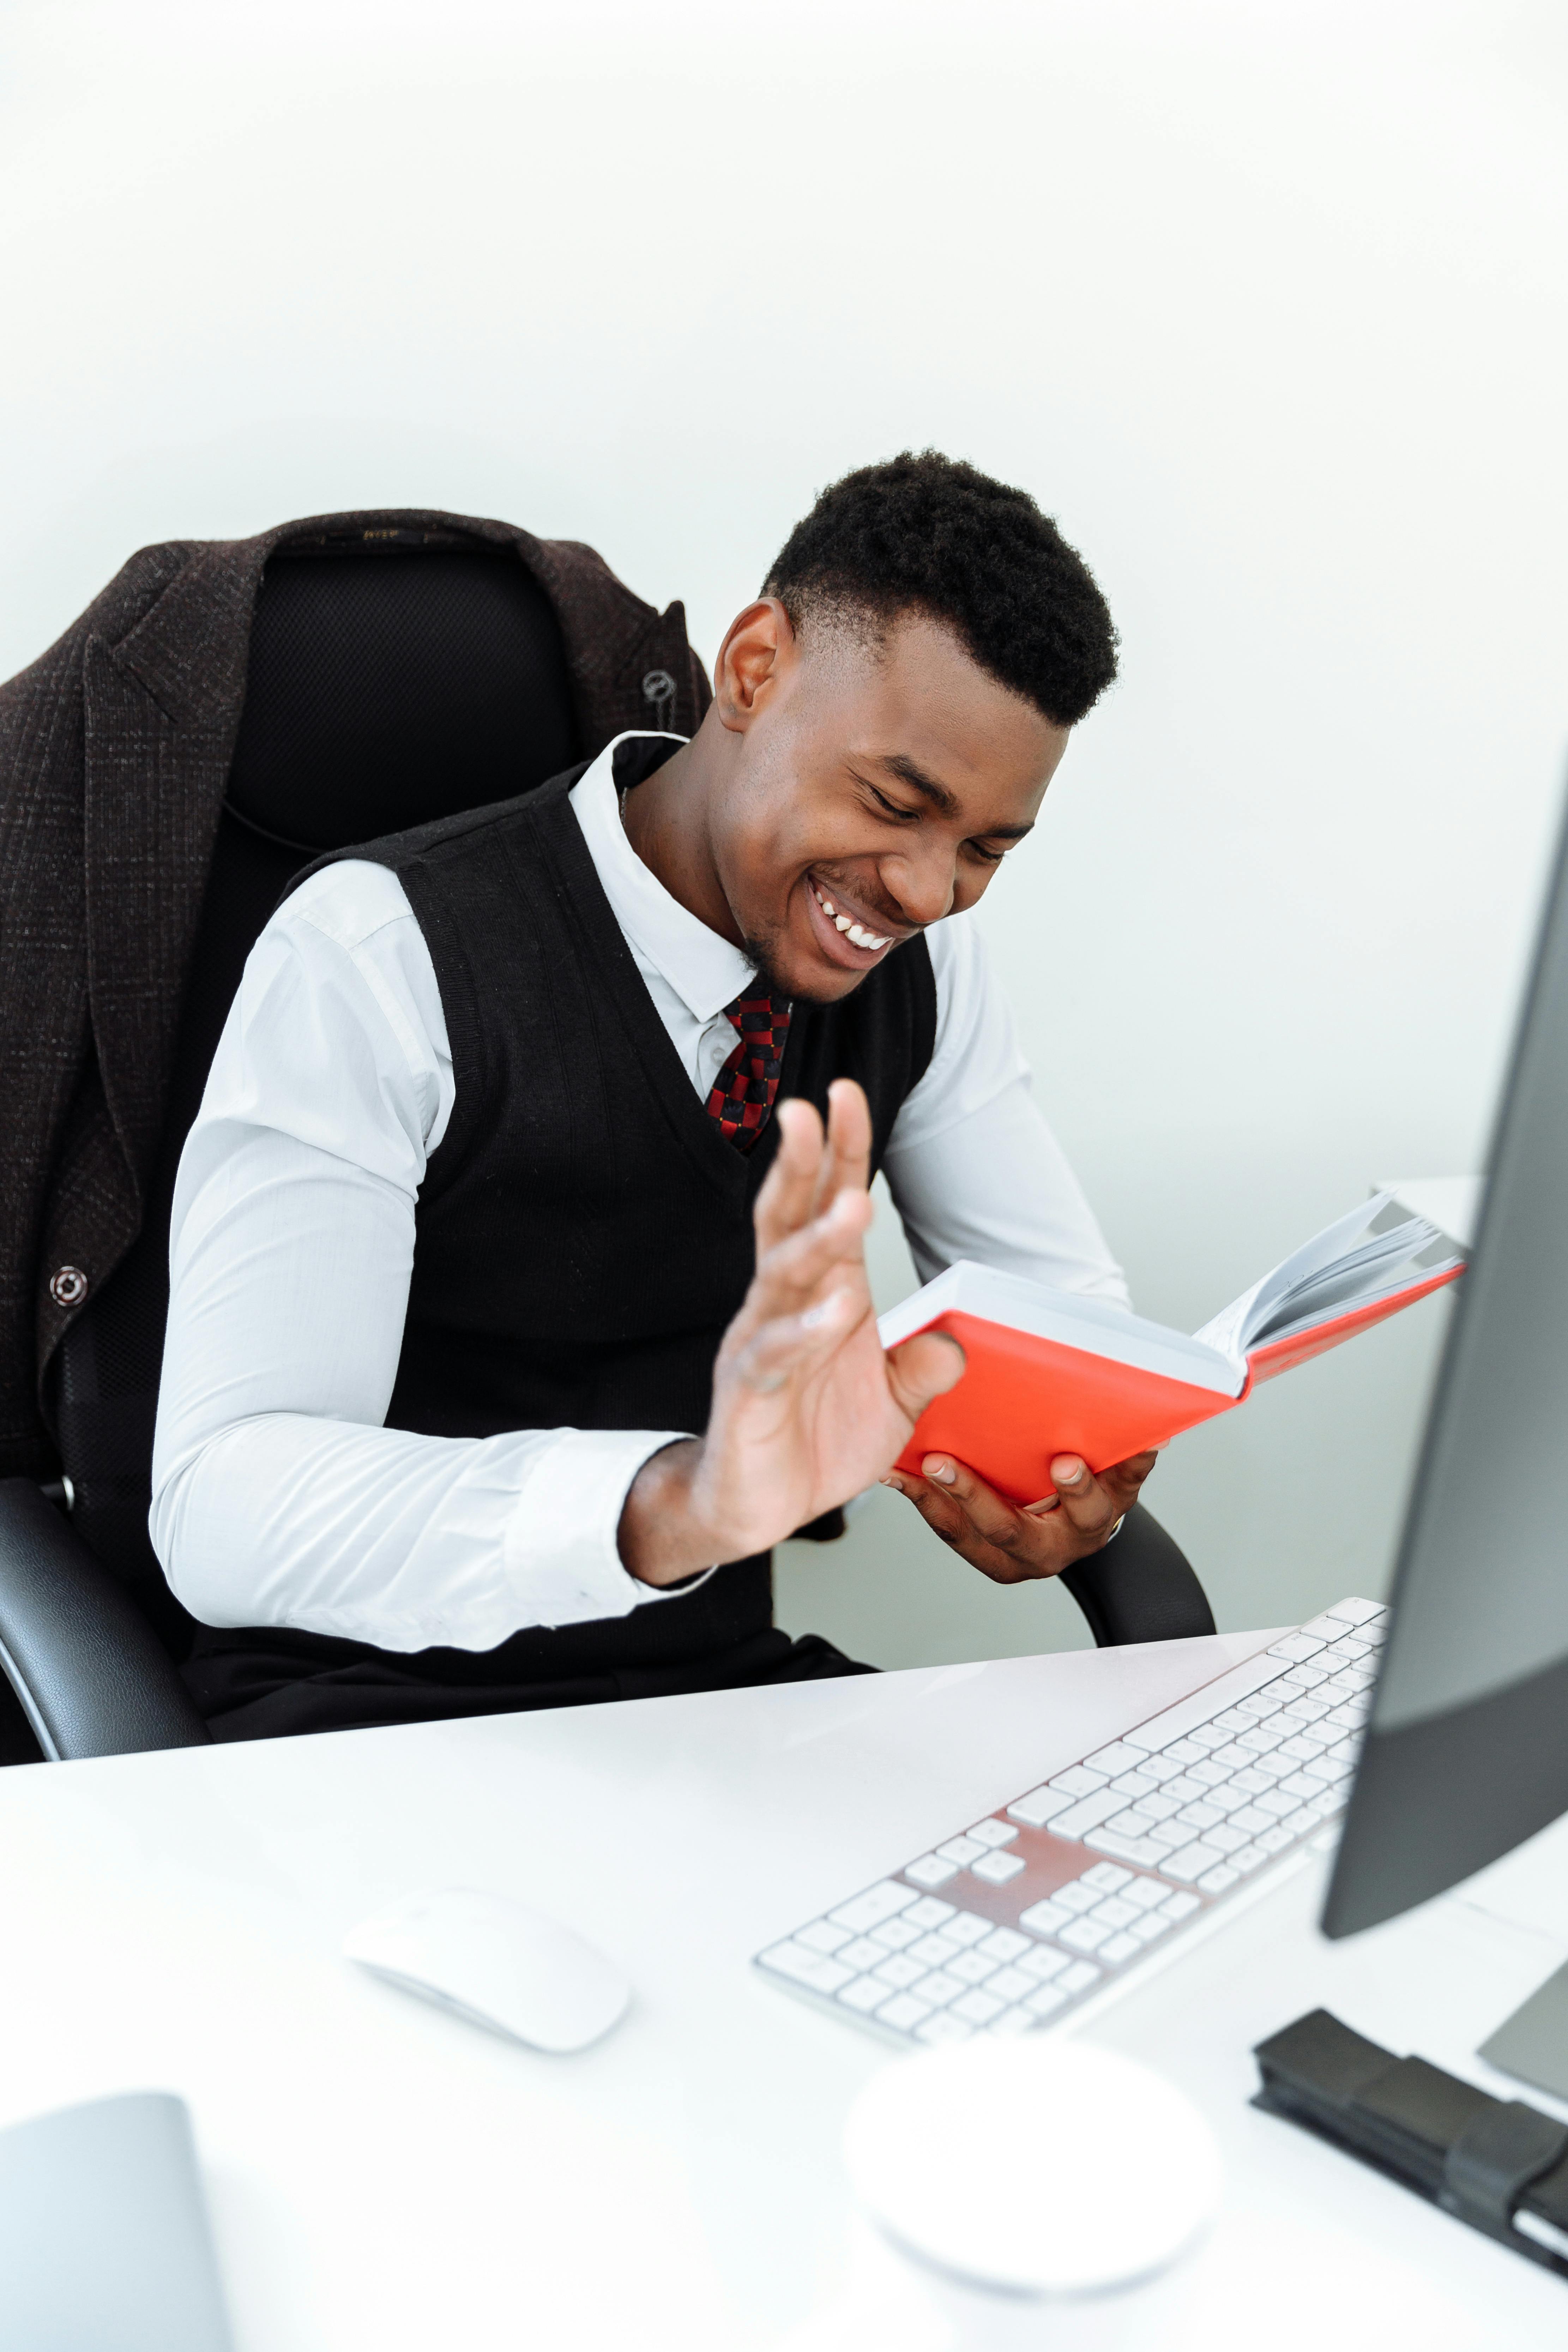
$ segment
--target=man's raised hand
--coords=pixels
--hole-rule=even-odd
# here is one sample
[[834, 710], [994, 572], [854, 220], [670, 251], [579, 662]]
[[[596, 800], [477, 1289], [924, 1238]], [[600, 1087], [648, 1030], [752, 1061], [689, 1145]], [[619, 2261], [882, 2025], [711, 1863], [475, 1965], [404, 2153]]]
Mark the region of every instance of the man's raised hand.
[[702, 1439], [667, 1448], [643, 1466], [627, 1496], [619, 1530], [621, 1557], [636, 1576], [666, 1585], [707, 1566], [758, 1553], [879, 1477], [902, 1449], [926, 1404], [958, 1381], [964, 1363], [958, 1343], [935, 1333], [918, 1336], [889, 1355], [880, 1346], [864, 1260], [864, 1239], [873, 1216], [868, 1192], [871, 1128], [865, 1095], [855, 1082], [840, 1078], [830, 1089], [826, 1132], [813, 1106], [793, 1099], [777, 1107], [778, 1148], [754, 1208], [758, 1263], [748, 1294], [718, 1350], [710, 1426]]

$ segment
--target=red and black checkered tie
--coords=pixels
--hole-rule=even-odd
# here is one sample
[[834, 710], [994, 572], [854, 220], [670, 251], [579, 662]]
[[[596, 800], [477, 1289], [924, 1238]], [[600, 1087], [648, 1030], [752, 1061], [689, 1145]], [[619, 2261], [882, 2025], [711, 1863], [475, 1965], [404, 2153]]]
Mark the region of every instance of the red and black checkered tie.
[[778, 1088], [792, 1007], [788, 1001], [764, 994], [737, 999], [724, 1009], [741, 1039], [718, 1073], [706, 1102], [708, 1113], [718, 1121], [721, 1132], [742, 1151], [750, 1150], [769, 1118]]

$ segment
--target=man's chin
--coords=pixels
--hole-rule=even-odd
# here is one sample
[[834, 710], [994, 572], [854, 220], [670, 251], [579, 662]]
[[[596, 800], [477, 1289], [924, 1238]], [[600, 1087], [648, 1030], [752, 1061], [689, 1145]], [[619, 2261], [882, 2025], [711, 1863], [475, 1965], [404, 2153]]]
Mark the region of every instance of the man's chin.
[[757, 967], [756, 991], [795, 1003], [826, 1008], [844, 1000], [862, 984], [870, 971], [837, 971], [815, 957], [776, 960], [755, 942], [744, 942], [744, 951]]

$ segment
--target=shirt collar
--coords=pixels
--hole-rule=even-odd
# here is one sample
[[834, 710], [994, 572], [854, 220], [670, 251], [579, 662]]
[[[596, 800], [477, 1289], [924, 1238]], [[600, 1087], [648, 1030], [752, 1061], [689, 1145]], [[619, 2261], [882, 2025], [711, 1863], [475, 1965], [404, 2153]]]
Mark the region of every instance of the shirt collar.
[[[671, 985], [698, 1022], [706, 1023], [744, 992], [756, 974], [751, 960], [686, 908], [668, 891], [633, 850], [620, 817], [615, 757], [619, 745], [649, 740], [651, 730], [627, 730], [605, 746], [574, 788], [569, 798], [613, 914], [639, 960], [650, 965]], [[663, 739], [677, 745], [687, 739], [666, 735]]]

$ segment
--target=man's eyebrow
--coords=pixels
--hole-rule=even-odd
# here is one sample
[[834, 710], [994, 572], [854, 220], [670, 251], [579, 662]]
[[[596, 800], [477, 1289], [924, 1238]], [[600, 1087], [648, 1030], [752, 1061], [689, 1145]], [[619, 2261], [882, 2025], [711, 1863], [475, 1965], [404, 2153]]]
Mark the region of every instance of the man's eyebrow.
[[[917, 762], [903, 753], [879, 755], [878, 764], [919, 793], [944, 815], [957, 814], [960, 804], [955, 795], [920, 768]], [[1023, 839], [1034, 828], [1029, 824], [1002, 824], [981, 828], [977, 837], [1016, 840]]]

